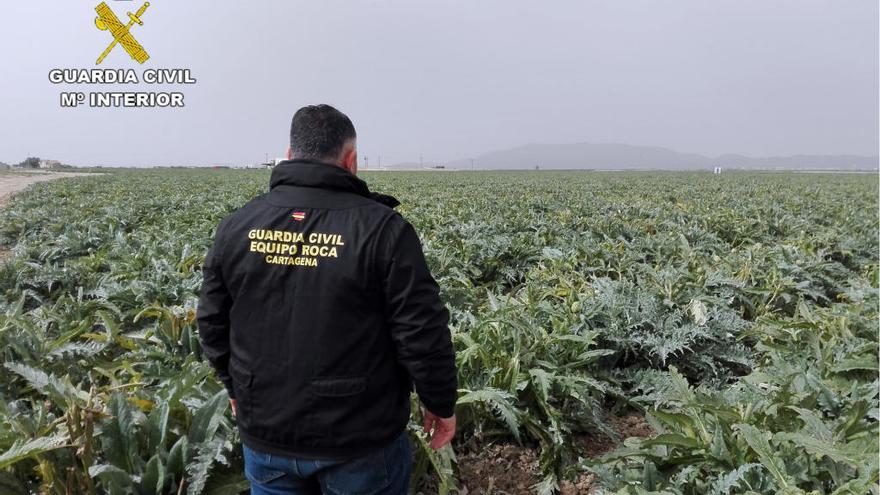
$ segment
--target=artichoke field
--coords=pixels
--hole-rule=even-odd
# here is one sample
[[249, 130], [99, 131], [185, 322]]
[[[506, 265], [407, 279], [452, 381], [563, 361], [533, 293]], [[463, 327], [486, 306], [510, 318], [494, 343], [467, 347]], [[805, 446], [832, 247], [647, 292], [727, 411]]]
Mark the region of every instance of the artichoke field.
[[[878, 494], [878, 277], [878, 178], [876, 174], [727, 173], [478, 172], [474, 173], [364, 173], [372, 189], [401, 199], [400, 212], [415, 226], [450, 313], [460, 379], [456, 449], [477, 449], [492, 442], [512, 442], [539, 448], [542, 480], [530, 489], [536, 493], [555, 493], [563, 481], [588, 471], [598, 477], [597, 492], [629, 494]], [[128, 170], [39, 184], [16, 197], [0, 215], [0, 437], [0, 494], [237, 494], [245, 491], [240, 444], [224, 391], [201, 354], [194, 316], [203, 259], [220, 218], [267, 189], [266, 171]], [[460, 489], [454, 448], [431, 452], [415, 417], [410, 429], [416, 448], [413, 493], [454, 493]], [[633, 409], [643, 412], [656, 434], [648, 438], [619, 439], [604, 418]], [[612, 436], [620, 447], [601, 458], [586, 458], [575, 440], [586, 434]]]

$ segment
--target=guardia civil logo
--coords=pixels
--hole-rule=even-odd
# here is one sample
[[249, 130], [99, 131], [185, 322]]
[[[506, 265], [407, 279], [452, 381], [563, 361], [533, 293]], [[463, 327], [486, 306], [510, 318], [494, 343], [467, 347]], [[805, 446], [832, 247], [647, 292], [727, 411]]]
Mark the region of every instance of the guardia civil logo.
[[[49, 82], [58, 85], [92, 85], [92, 91], [83, 91], [76, 87], [74, 91], [62, 91], [59, 95], [60, 107], [65, 108], [75, 108], [85, 106], [92, 108], [185, 108], [184, 92], [173, 88], [156, 91], [151, 90], [161, 85], [191, 85], [197, 82], [188, 68], [145, 68], [140, 70], [130, 67], [106, 68], [94, 67], [90, 69], [80, 68], [54, 68], [49, 70]], [[96, 65], [100, 66], [110, 57], [111, 63], [127, 62], [128, 58], [142, 65], [152, 58], [134, 34], [142, 36], [137, 27], [145, 25], [143, 19], [152, 3], [141, 0], [107, 0], [99, 3], [94, 9], [98, 16], [94, 18], [94, 26], [100, 31], [91, 33], [97, 39], [104, 39], [107, 44], [96, 60]], [[133, 7], [141, 5], [135, 12], [128, 11], [124, 17], [110, 6], [120, 5], [124, 1]], [[101, 85], [138, 85], [128, 90], [116, 88], [97, 88]], [[119, 18], [126, 19], [128, 23], [123, 23]], [[109, 36], [104, 36], [101, 32], [106, 32]], [[144, 37], [149, 41], [149, 33]], [[96, 52], [100, 47], [96, 44]]]
[[124, 25], [109, 6], [105, 2], [101, 2], [95, 9], [98, 15], [94, 23], [99, 30], [108, 31], [113, 39], [97, 60], [96, 65], [100, 65], [117, 45], [121, 45], [125, 52], [134, 60], [141, 64], [145, 63], [150, 57], [146, 51], [130, 32], [131, 28], [135, 25], [143, 26], [142, 17], [151, 3], [145, 2], [136, 13], [127, 12], [130, 21]]

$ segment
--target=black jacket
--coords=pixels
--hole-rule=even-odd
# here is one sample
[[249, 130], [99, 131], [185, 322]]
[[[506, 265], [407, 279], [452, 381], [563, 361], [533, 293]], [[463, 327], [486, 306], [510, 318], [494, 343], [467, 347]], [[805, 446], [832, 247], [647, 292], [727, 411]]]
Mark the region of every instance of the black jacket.
[[392, 209], [398, 203], [394, 198], [369, 192], [366, 183], [344, 169], [332, 165], [302, 160], [281, 162], [272, 173], [269, 192], [256, 198], [221, 221], [203, 267], [204, 280], [197, 313], [199, 333], [204, 353], [238, 406], [237, 422], [243, 442], [255, 449], [284, 455], [317, 458], [341, 458], [354, 456], [388, 444], [404, 430], [410, 414], [409, 393], [413, 385], [426, 409], [442, 417], [452, 416], [457, 395], [457, 377], [446, 309], [440, 299], [438, 286], [428, 270], [417, 234], [411, 225]]

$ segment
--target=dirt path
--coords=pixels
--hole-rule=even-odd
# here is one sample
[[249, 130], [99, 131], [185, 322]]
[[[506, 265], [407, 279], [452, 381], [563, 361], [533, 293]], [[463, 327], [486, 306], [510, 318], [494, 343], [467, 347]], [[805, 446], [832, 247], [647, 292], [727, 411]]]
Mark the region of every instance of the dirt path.
[[[541, 481], [539, 449], [519, 446], [511, 442], [501, 442], [479, 446], [478, 450], [459, 453], [460, 484], [463, 489], [460, 493], [471, 495], [533, 495], [534, 491], [531, 487]], [[610, 416], [604, 419], [608, 425], [617, 432], [621, 440], [630, 437], [647, 437], [652, 435], [653, 431], [641, 413], [631, 412], [621, 416]], [[597, 458], [614, 450], [618, 445], [617, 441], [597, 432], [597, 433], [577, 436], [576, 442], [582, 455], [587, 458]], [[563, 481], [560, 487], [560, 495], [586, 495], [595, 493], [600, 486], [592, 473], [581, 473], [575, 482]]]
[[[11, 197], [31, 185], [40, 182], [70, 177], [87, 176], [96, 175], [91, 173], [59, 172], [22, 172], [16, 171], [10, 172], [4, 171], [0, 171], [0, 209], [4, 208]], [[0, 250], [0, 262], [7, 260], [11, 255], [10, 251]]]
[[6, 172], [0, 174], [0, 208], [4, 207], [11, 196], [20, 191], [35, 183], [69, 177], [86, 176], [91, 176], [96, 174], [86, 173], [64, 172]]

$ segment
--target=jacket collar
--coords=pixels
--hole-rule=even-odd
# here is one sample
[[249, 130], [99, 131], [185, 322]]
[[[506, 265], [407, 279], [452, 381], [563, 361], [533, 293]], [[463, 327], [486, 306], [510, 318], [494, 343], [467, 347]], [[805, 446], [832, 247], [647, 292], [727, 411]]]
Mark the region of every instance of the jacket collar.
[[369, 198], [393, 209], [400, 204], [398, 200], [392, 196], [371, 192], [365, 182], [341, 167], [331, 164], [304, 159], [284, 160], [274, 167], [270, 180], [270, 190], [282, 185], [328, 189], [352, 193]]
[[295, 159], [282, 161], [273, 169], [270, 180], [270, 190], [280, 185], [284, 185], [330, 189], [354, 193], [366, 197], [370, 197], [370, 190], [365, 182], [341, 167], [331, 164], [302, 159]]

